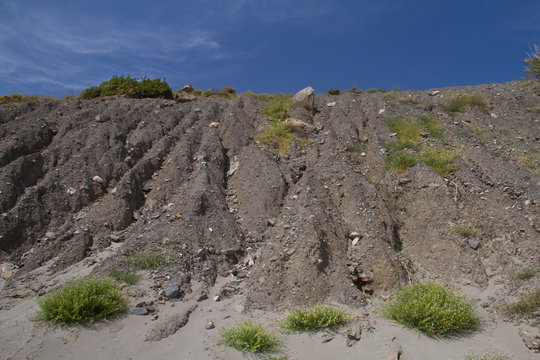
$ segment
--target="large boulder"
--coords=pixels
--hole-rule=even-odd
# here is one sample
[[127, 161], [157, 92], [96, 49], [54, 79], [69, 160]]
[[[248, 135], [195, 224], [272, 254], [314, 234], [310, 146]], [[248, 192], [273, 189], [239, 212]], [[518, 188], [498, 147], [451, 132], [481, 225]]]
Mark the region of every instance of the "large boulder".
[[313, 87], [306, 87], [298, 92], [293, 96], [291, 109], [294, 109], [299, 107], [303, 107], [307, 110], [312, 111], [314, 107], [315, 95]]

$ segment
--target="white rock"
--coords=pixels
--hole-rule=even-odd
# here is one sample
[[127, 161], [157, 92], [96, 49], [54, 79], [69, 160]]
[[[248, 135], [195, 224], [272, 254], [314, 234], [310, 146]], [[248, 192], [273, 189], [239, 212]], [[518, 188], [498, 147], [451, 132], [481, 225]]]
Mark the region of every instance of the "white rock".
[[93, 177], [92, 180], [94, 182], [102, 184], [104, 183], [104, 181], [101, 177], [96, 175], [96, 176]]
[[379, 114], [381, 114], [385, 112], [385, 109], [380, 109], [378, 113]]
[[336, 105], [336, 104], [335, 100], [334, 102], [327, 103], [328, 108], [329, 107], [332, 107]]
[[291, 108], [298, 107], [303, 107], [307, 109], [308, 110], [312, 110], [314, 107], [314, 102], [315, 98], [314, 89], [311, 87], [306, 87], [295, 94], [292, 99], [292, 103]]

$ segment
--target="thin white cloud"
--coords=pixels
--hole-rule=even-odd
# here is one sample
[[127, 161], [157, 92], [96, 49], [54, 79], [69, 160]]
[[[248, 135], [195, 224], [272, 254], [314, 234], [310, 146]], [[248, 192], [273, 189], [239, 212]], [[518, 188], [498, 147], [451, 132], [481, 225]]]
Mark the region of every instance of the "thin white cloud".
[[124, 62], [125, 72], [129, 72], [129, 65], [137, 67], [136, 63], [143, 63], [148, 60], [174, 62], [179, 64], [190, 59], [189, 53], [201, 52], [210, 57], [218, 57], [222, 55], [222, 49], [218, 41], [209, 30], [201, 31], [186, 24], [184, 28], [144, 27], [125, 19], [111, 19], [84, 14], [84, 18], [78, 19], [57, 13], [44, 11], [39, 6], [31, 7], [13, 3], [6, 4], [1, 2], [4, 15], [0, 15], [0, 68], [0, 82], [9, 83], [47, 83], [68, 89], [81, 86], [70, 81], [62, 81], [62, 79], [80, 78], [91, 69], [108, 68], [108, 61]]

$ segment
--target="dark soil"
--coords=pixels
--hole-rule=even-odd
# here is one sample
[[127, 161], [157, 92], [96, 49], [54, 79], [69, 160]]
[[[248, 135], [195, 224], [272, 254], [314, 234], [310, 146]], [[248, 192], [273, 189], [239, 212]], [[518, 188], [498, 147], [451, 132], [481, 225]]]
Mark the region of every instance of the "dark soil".
[[[218, 275], [232, 274], [246, 282], [250, 307], [272, 308], [331, 300], [361, 306], [369, 295], [377, 295], [416, 278], [438, 278], [445, 282], [463, 281], [485, 286], [490, 275], [507, 273], [524, 266], [536, 266], [540, 259], [540, 176], [540, 84], [533, 82], [513, 82], [470, 87], [440, 89], [438, 95], [428, 95], [431, 91], [349, 94], [316, 98], [312, 125], [286, 154], [277, 154], [254, 140], [256, 134], [268, 122], [259, 112], [262, 102], [247, 96], [234, 99], [201, 98], [185, 103], [156, 99], [132, 99], [117, 97], [85, 101], [74, 100], [27, 103], [0, 109], [0, 260], [16, 268], [2, 292], [3, 301], [39, 292], [32, 270], [47, 264], [54, 273], [109, 247], [112, 242], [122, 242], [116, 255], [99, 264], [98, 273], [110, 268], [129, 269], [129, 256], [136, 251], [161, 251], [171, 258], [154, 276], [157, 288], [167, 279], [186, 272], [211, 286]], [[443, 126], [441, 139], [425, 133], [420, 141], [425, 148], [451, 148], [459, 153], [456, 172], [444, 178], [420, 162], [402, 175], [385, 169], [386, 144], [394, 139], [384, 119], [396, 116], [407, 118], [430, 116]], [[451, 116], [438, 105], [447, 102], [450, 94], [476, 94], [488, 99], [488, 109], [473, 107]], [[468, 239], [452, 230], [459, 224], [476, 228], [474, 239]], [[362, 153], [346, 149], [365, 142]]]

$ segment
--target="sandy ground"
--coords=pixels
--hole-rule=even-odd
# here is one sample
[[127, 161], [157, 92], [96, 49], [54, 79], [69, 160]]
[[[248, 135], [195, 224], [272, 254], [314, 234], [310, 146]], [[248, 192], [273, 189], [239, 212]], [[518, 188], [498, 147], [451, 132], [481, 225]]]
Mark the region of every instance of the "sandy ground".
[[[244, 314], [244, 295], [236, 295], [218, 302], [212, 299], [223, 285], [232, 279], [220, 278], [210, 293], [208, 299], [199, 302], [195, 301], [200, 293], [200, 284], [193, 284], [193, 292], [180, 301], [157, 304], [158, 317], [129, 315], [108, 322], [79, 326], [52, 327], [30, 319], [39, 309], [35, 298], [23, 300], [11, 309], [0, 311], [1, 359], [7, 359], [204, 359], [242, 359], [251, 357], [218, 343], [220, 329], [231, 325], [245, 318], [255, 319], [278, 331], [278, 321], [284, 314], [258, 311]], [[415, 331], [393, 324], [377, 315], [376, 310], [381, 304], [378, 299], [366, 308], [349, 310], [361, 319], [369, 321], [373, 329], [363, 331], [361, 340], [351, 347], [347, 347], [345, 334], [347, 326], [336, 332], [333, 340], [323, 343], [324, 332], [292, 334], [282, 334], [284, 354], [290, 359], [378, 359], [383, 360], [396, 359], [398, 349], [402, 349], [402, 360], [413, 359], [417, 360], [440, 359], [456, 360], [465, 358], [465, 354], [495, 351], [510, 355], [512, 359], [540, 359], [540, 354], [531, 353], [525, 346], [519, 335], [517, 326], [509, 322], [494, 320], [479, 307], [479, 311], [486, 317], [483, 331], [461, 338], [446, 340], [435, 340], [422, 335]], [[196, 305], [187, 324], [172, 335], [157, 341], [145, 341], [150, 330], [166, 322], [176, 314], [181, 314]], [[471, 286], [462, 288], [471, 298], [481, 300], [495, 290], [495, 285], [481, 292]], [[81, 267], [63, 274], [77, 275], [81, 273]], [[205, 326], [211, 320], [216, 328], [206, 330]], [[138, 287], [145, 287], [151, 283], [143, 279]], [[133, 299], [132, 304], [140, 300]]]

